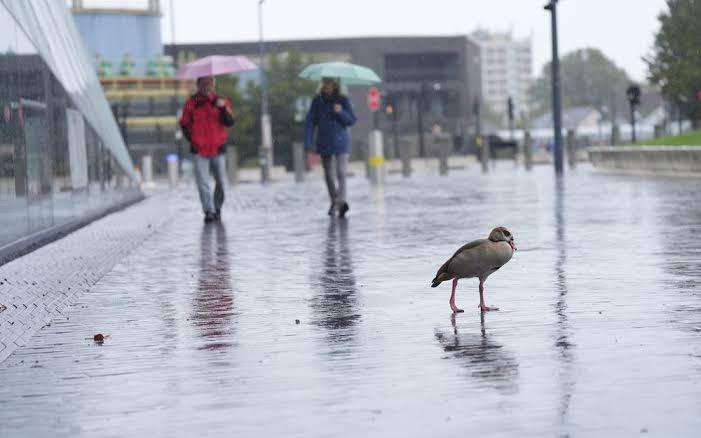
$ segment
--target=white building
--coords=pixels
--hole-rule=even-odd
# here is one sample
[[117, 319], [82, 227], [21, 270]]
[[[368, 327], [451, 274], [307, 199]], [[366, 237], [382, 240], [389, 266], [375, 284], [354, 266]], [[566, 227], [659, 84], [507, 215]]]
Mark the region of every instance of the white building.
[[509, 33], [493, 33], [483, 30], [477, 30], [471, 34], [471, 38], [480, 46], [481, 78], [482, 99], [491, 109], [505, 121], [507, 120], [508, 107], [507, 102], [509, 97], [513, 98], [514, 108], [514, 115], [517, 120], [523, 115], [527, 115], [529, 111], [529, 102], [530, 88], [532, 84], [532, 42], [530, 37], [518, 40]]

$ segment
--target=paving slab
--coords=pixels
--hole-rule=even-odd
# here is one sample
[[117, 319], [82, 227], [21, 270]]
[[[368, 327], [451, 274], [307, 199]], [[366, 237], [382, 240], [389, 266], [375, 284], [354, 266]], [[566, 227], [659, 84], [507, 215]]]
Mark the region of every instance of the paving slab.
[[[7, 294], [19, 296], [27, 289], [58, 297], [69, 281], [77, 290], [67, 305], [57, 305], [49, 325], [39, 330], [0, 364], [0, 437], [148, 436], [278, 436], [295, 437], [378, 436], [699, 436], [701, 404], [701, 192], [686, 179], [601, 175], [582, 165], [558, 184], [550, 167], [536, 167], [531, 174], [501, 163], [485, 176], [475, 166], [448, 176], [390, 177], [381, 189], [356, 176], [349, 184], [351, 209], [348, 220], [329, 219], [323, 184], [317, 180], [267, 186], [243, 185], [229, 191], [222, 224], [202, 224], [193, 187], [185, 187], [167, 197], [155, 198], [90, 225], [116, 263], [103, 270], [85, 269], [61, 280], [58, 268], [85, 264], [93, 246], [78, 247], [46, 256], [47, 278], [24, 257]], [[486, 281], [486, 301], [502, 310], [480, 315], [476, 280], [460, 281], [456, 302], [467, 310], [453, 318], [448, 307], [449, 287], [429, 288], [436, 270], [463, 242], [484, 237], [496, 224], [510, 227], [520, 248], [511, 261]], [[162, 220], [149, 233], [139, 224], [154, 214]], [[101, 345], [91, 340], [94, 333], [109, 335]], [[134, 246], [129, 233], [142, 242]]]

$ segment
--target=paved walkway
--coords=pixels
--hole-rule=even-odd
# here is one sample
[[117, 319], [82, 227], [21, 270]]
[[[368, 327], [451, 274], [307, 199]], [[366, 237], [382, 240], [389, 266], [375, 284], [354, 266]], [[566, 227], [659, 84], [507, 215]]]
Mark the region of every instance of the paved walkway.
[[[484, 177], [475, 168], [446, 177], [392, 178], [383, 189], [371, 189], [362, 178], [351, 179], [351, 212], [348, 221], [329, 220], [321, 181], [266, 187], [243, 185], [229, 195], [223, 225], [202, 225], [192, 187], [168, 197], [156, 198], [94, 224], [125, 223], [156, 205], [162, 219], [153, 235], [127, 256], [88, 291], [78, 296], [68, 318], [57, 318], [0, 365], [0, 437], [48, 436], [379, 436], [696, 436], [701, 428], [701, 304], [698, 287], [701, 276], [701, 197], [695, 180], [622, 177], [595, 174], [584, 168], [568, 176], [563, 187], [555, 186], [551, 168], [538, 168], [529, 175], [506, 164]], [[476, 280], [461, 281], [456, 302], [467, 310], [451, 320], [448, 284], [432, 290], [428, 285], [438, 266], [463, 242], [483, 236], [497, 223], [511, 227], [520, 249], [512, 261], [487, 281], [486, 299], [503, 310], [479, 318]], [[90, 339], [99, 332], [110, 335], [101, 346]]]

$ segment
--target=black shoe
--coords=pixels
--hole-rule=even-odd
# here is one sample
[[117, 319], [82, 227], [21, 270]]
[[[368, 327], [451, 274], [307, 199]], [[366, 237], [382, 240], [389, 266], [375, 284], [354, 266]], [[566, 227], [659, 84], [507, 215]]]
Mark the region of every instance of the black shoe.
[[339, 216], [340, 218], [344, 218], [346, 214], [349, 210], [350, 208], [347, 202], [344, 202], [342, 206], [340, 207], [339, 212]]
[[215, 220], [215, 216], [214, 214], [210, 212], [206, 212], [204, 217], [204, 221], [205, 223], [209, 223]]
[[217, 210], [214, 214], [213, 216], [215, 221], [221, 222], [221, 211], [219, 210]]
[[329, 208], [328, 213], [329, 216], [333, 216], [334, 214], [335, 207], [335, 203], [333, 202], [332, 202]]

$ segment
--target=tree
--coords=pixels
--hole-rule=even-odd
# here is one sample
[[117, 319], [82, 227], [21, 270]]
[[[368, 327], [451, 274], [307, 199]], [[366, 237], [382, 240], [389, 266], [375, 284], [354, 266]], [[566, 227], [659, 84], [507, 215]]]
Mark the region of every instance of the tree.
[[[617, 110], [622, 111], [625, 104], [625, 91], [631, 81], [626, 72], [618, 67], [599, 50], [592, 48], [585, 48], [568, 53], [561, 58], [561, 66], [563, 109], [579, 106], [591, 106], [604, 113], [611, 113], [614, 117]], [[543, 68], [541, 75], [536, 80], [532, 90], [534, 111], [541, 114], [550, 110], [552, 104], [551, 73], [551, 63], [547, 63]], [[608, 107], [611, 111], [603, 111]]]
[[217, 78], [216, 87], [217, 94], [231, 98], [235, 123], [229, 134], [229, 143], [236, 145], [238, 151], [239, 159], [243, 162], [250, 157], [257, 156], [257, 146], [255, 133], [256, 119], [258, 116], [253, 110], [250, 100], [244, 95], [239, 84], [239, 78], [235, 76], [221, 76]]
[[658, 17], [660, 28], [656, 36], [652, 54], [644, 59], [648, 65], [649, 73], [649, 80], [660, 87], [664, 96], [671, 101], [677, 104], [681, 111], [692, 119], [695, 125], [701, 114], [701, 106], [698, 101], [697, 94], [701, 89], [701, 29], [701, 0], [667, 0], [668, 11], [664, 12]]
[[[299, 52], [289, 52], [282, 54], [269, 54], [267, 71], [269, 110], [271, 117], [275, 164], [292, 168], [292, 143], [304, 141], [304, 123], [295, 119], [297, 98], [312, 97], [318, 84], [298, 77], [300, 71], [309, 63], [314, 62], [310, 59], [305, 59]], [[258, 163], [259, 146], [261, 142], [260, 115], [261, 104], [260, 100], [261, 92], [260, 84], [249, 80], [242, 88], [236, 76], [222, 76], [217, 78], [217, 93], [231, 98], [234, 110], [235, 124], [230, 135], [230, 142], [236, 145], [242, 166]]]
[[[292, 168], [292, 143], [304, 141], [304, 123], [295, 119], [297, 98], [313, 97], [318, 84], [298, 77], [299, 73], [305, 66], [313, 61], [305, 57], [298, 52], [291, 51], [283, 54], [271, 54], [268, 58], [268, 67], [267, 71], [269, 108], [272, 124], [272, 132], [274, 147], [274, 163]], [[260, 85], [249, 81], [245, 94], [250, 104], [250, 108], [255, 115], [253, 139], [256, 146], [260, 143]]]

